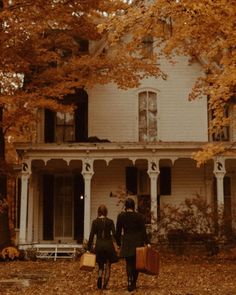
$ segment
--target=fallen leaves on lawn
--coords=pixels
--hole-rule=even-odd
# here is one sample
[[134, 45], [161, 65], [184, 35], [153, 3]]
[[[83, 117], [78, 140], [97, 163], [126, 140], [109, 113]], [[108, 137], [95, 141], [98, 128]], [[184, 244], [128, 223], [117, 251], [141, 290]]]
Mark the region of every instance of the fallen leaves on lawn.
[[[1, 278], [0, 279], [0, 294], [9, 295], [61, 295], [112, 294], [116, 295], [121, 294], [131, 294], [127, 290], [126, 274], [125, 269], [125, 263], [123, 259], [117, 263], [112, 265], [111, 277], [108, 290], [99, 291], [96, 287], [97, 273], [97, 269], [91, 272], [79, 270], [79, 260], [66, 260], [48, 261], [38, 260], [36, 261], [23, 261], [1, 262], [0, 267]], [[232, 295], [236, 295], [236, 264], [234, 259], [226, 259], [222, 256], [210, 257], [161, 255], [161, 267], [159, 276], [152, 276], [140, 273], [138, 280], [137, 289], [133, 294], [140, 295]]]

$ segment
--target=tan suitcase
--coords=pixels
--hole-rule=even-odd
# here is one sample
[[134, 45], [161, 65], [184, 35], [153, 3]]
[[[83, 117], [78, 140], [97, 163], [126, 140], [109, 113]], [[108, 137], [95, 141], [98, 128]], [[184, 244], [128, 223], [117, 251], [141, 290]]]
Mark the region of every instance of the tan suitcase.
[[156, 250], [150, 247], [139, 247], [137, 248], [136, 249], [136, 269], [140, 271], [141, 272], [152, 275], [158, 275], [159, 273], [160, 263], [160, 259], [159, 252]]
[[79, 265], [80, 270], [84, 270], [91, 271], [95, 268], [96, 262], [96, 255], [92, 253], [85, 253], [81, 256], [80, 261], [80, 267]]

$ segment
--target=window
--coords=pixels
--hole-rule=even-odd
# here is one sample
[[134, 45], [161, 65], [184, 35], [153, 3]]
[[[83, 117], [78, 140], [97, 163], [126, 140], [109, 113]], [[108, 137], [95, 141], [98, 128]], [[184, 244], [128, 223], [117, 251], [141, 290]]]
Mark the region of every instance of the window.
[[159, 187], [160, 195], [171, 195], [171, 167], [160, 167], [159, 183]]
[[74, 114], [69, 113], [65, 113], [57, 112], [56, 115], [56, 142], [66, 142], [75, 141], [75, 123]]
[[45, 143], [60, 142], [86, 142], [88, 139], [88, 98], [87, 93], [83, 90], [79, 90], [74, 94], [68, 94], [65, 98], [65, 103], [72, 104], [76, 106], [74, 113], [64, 113], [58, 112], [56, 113], [49, 109], [45, 109], [44, 132], [44, 137]]
[[142, 43], [142, 54], [143, 58], [151, 58], [153, 54], [153, 37], [151, 35], [147, 35], [143, 38]]
[[[229, 141], [230, 139], [230, 134], [229, 125], [225, 126], [221, 127], [223, 128], [217, 129], [215, 128], [211, 131], [210, 129], [210, 134], [209, 136], [211, 141]], [[214, 110], [210, 110], [209, 113], [209, 125], [211, 129], [212, 121], [213, 121], [215, 117], [214, 112]], [[229, 109], [227, 106], [224, 111], [224, 116], [227, 120], [229, 117]]]
[[156, 93], [149, 91], [145, 91], [140, 93], [139, 94], [139, 141], [144, 141], [144, 142], [148, 141], [152, 142], [157, 140], [157, 97]]

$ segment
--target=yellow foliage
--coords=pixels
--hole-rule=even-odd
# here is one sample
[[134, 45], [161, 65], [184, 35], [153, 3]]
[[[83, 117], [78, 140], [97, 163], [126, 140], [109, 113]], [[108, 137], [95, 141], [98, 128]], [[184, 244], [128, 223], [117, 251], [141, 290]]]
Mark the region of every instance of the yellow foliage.
[[6, 258], [13, 260], [14, 260], [14, 259], [19, 257], [19, 251], [14, 247], [6, 247], [2, 250], [1, 255], [1, 257], [4, 259], [8, 259]]
[[193, 153], [192, 157], [197, 163], [197, 167], [199, 167], [205, 163], [209, 160], [213, 158], [214, 156], [222, 154], [226, 149], [226, 146], [222, 143], [211, 143], [204, 145], [200, 151]]

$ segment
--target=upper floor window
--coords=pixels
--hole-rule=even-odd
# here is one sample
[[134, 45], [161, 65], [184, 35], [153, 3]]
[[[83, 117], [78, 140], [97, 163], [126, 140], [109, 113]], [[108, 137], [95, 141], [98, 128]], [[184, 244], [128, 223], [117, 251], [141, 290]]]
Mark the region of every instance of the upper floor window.
[[76, 110], [72, 113], [66, 113], [58, 112], [56, 113], [48, 109], [45, 110], [44, 131], [44, 138], [46, 143], [55, 142], [86, 142], [88, 138], [88, 98], [87, 93], [83, 90], [78, 90], [76, 94], [68, 94], [65, 98], [65, 103], [72, 104], [76, 105]]
[[148, 58], [152, 57], [153, 53], [153, 39], [152, 35], [148, 34], [150, 35], [147, 35], [143, 38], [142, 43], [143, 47], [142, 45], [142, 54], [143, 58]]
[[157, 140], [157, 112], [158, 114], [157, 107], [157, 95], [155, 92], [149, 91], [144, 91], [139, 93], [139, 141], [148, 141], [152, 142]]
[[[215, 111], [211, 110], [209, 112], [209, 124], [210, 130], [209, 134], [211, 142], [212, 141], [229, 141], [230, 139], [230, 132], [229, 123], [226, 125], [222, 127], [217, 129], [217, 128], [211, 126], [213, 121], [215, 117], [214, 112]], [[224, 115], [225, 119], [229, 119], [229, 108], [227, 105], [224, 110]]]
[[56, 115], [56, 130], [55, 134], [56, 138], [56, 142], [66, 142], [75, 141], [75, 121], [74, 114], [69, 113], [65, 113], [57, 112]]

